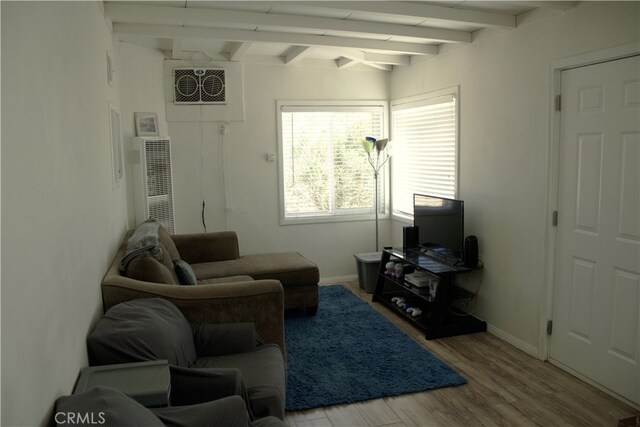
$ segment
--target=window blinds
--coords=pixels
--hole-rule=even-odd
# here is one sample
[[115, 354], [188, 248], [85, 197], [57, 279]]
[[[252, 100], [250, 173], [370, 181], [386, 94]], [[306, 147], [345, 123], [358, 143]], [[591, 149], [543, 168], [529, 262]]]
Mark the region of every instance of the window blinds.
[[455, 96], [451, 94], [416, 102], [392, 106], [392, 130], [393, 134], [392, 181], [393, 213], [396, 215], [413, 217], [413, 193], [426, 194], [454, 199], [456, 191], [457, 149]]
[[381, 136], [383, 132], [383, 107], [335, 106], [296, 106], [288, 105], [281, 108], [282, 179], [284, 202], [284, 218], [361, 214], [374, 213], [373, 171], [366, 159], [366, 154], [361, 144], [365, 136]]

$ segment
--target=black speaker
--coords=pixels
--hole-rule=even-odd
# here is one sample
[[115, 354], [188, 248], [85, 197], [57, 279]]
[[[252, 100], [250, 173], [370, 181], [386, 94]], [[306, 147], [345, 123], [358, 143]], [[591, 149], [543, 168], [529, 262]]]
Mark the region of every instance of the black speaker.
[[415, 248], [419, 246], [419, 228], [416, 226], [403, 226], [403, 249]]
[[464, 266], [468, 268], [477, 268], [478, 264], [478, 240], [476, 236], [470, 235], [465, 238], [464, 245]]

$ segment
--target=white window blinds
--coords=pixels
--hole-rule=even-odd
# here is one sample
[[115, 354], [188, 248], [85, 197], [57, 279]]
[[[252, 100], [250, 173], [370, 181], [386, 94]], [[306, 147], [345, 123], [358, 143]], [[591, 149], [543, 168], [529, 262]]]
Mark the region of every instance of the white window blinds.
[[404, 103], [392, 104], [392, 137], [393, 145], [392, 170], [392, 198], [393, 214], [408, 217], [413, 217], [413, 193], [452, 198], [456, 197], [457, 161], [456, 108], [455, 93], [445, 95]]
[[283, 220], [304, 218], [370, 214], [374, 214], [374, 204], [373, 171], [366, 159], [366, 155], [361, 143], [365, 136], [381, 137], [383, 133], [384, 108], [368, 106], [301, 105], [282, 105], [281, 110], [281, 181]]

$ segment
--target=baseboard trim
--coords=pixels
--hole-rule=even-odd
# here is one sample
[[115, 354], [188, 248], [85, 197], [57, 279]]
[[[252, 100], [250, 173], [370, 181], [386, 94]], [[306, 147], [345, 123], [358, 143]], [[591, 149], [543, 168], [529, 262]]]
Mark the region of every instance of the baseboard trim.
[[353, 274], [355, 275], [338, 276], [332, 277], [320, 278], [319, 284], [333, 284], [341, 282], [345, 282], [357, 280], [357, 275]]
[[487, 332], [488, 332], [528, 354], [531, 356], [539, 359], [538, 353], [538, 349], [531, 345], [498, 328], [492, 325], [487, 324]]

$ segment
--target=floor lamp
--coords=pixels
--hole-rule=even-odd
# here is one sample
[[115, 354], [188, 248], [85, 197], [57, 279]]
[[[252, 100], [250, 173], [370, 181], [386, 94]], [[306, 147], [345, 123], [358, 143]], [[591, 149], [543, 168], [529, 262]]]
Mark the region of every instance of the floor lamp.
[[[376, 140], [376, 138], [370, 137], [366, 137], [364, 141], [362, 141], [362, 145], [367, 154], [369, 163], [372, 167], [374, 172], [375, 212], [375, 229], [376, 253], [379, 249], [378, 215], [378, 177], [381, 167], [389, 160], [390, 154], [384, 151], [388, 144], [388, 139], [382, 139]], [[375, 162], [372, 157], [372, 153], [375, 148]]]

